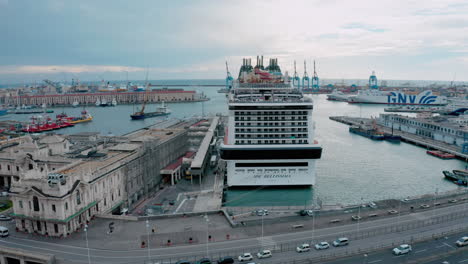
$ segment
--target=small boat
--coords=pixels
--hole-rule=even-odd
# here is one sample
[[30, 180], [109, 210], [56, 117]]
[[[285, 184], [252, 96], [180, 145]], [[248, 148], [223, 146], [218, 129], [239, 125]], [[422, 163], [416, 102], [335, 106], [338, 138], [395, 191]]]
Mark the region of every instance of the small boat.
[[451, 172], [447, 171], [443, 171], [445, 178], [457, 184], [462, 185], [468, 186], [468, 170], [454, 170]]
[[98, 106], [102, 105], [101, 104], [101, 102], [99, 98], [96, 100], [96, 101], [95, 105]]
[[455, 155], [445, 152], [437, 150], [430, 150], [426, 151], [427, 154], [443, 159], [452, 159], [456, 157]]
[[5, 115], [9, 113], [8, 110], [9, 109], [0, 109], [0, 116]]
[[66, 119], [72, 124], [76, 124], [80, 123], [89, 122], [93, 120], [92, 114], [91, 116], [86, 110], [83, 110], [81, 113], [81, 117], [70, 117]]
[[78, 107], [79, 103], [79, 102], [75, 100], [72, 104], [72, 107]]
[[165, 105], [163, 101], [161, 106], [157, 108], [155, 112], [144, 112], [146, 104], [146, 102], [145, 101], [140, 112], [138, 111], [131, 115], [130, 115], [132, 120], [137, 120], [154, 117], [161, 116], [169, 115], [171, 112]]
[[113, 98], [111, 104], [112, 106], [116, 106], [117, 104], [117, 102], [115, 98]]
[[384, 139], [390, 142], [395, 143], [400, 143], [402, 138], [400, 137], [402, 136], [391, 134], [385, 133], [384, 136], [385, 138]]
[[352, 126], [349, 128], [349, 132], [356, 134], [375, 140], [384, 140], [385, 138], [384, 134], [381, 132], [372, 128], [367, 128], [360, 126]]

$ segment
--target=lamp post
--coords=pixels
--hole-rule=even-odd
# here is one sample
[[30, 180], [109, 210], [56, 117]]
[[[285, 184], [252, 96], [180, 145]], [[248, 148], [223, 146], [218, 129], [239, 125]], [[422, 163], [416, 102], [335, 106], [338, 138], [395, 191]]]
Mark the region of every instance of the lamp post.
[[361, 198], [360, 203], [358, 209], [357, 227], [357, 233], [359, 233], [360, 229], [360, 213], [363, 202], [363, 198], [361, 196], [360, 200]]
[[90, 251], [88, 241], [88, 237], [87, 233], [88, 229], [88, 225], [86, 223], [85, 225], [85, 229], [84, 227], [86, 242], [87, 252], [88, 260], [88, 264], [91, 264]]
[[206, 228], [206, 255], [208, 259], [209, 257], [209, 219], [207, 215], [206, 213], [204, 217], [207, 225]]
[[147, 247], [148, 261], [149, 263], [151, 258], [150, 255], [150, 246], [149, 231], [149, 221], [147, 218], [146, 223], [147, 239]]

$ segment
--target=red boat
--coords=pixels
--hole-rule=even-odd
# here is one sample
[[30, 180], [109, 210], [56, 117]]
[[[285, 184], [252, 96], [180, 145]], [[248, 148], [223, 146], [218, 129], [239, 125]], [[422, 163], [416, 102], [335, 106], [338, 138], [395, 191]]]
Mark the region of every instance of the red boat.
[[31, 119], [31, 123], [26, 126], [26, 128], [22, 129], [23, 132], [30, 133], [35, 133], [46, 132], [63, 128], [73, 126], [75, 126], [67, 120], [66, 116], [61, 115], [57, 115], [57, 118], [54, 123], [51, 118], [46, 116], [45, 118], [41, 117], [32, 117]]
[[456, 157], [455, 155], [441, 151], [437, 150], [428, 150], [426, 153], [433, 156], [443, 159], [452, 159]]

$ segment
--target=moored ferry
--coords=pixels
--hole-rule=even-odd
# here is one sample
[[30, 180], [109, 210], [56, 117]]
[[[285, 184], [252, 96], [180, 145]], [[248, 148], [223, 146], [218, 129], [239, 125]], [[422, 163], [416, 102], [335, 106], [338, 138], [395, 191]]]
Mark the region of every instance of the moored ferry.
[[434, 95], [431, 91], [424, 91], [416, 95], [412, 94], [407, 94], [403, 92], [397, 91], [382, 91], [375, 89], [370, 89], [366, 90], [360, 90], [357, 95], [349, 97], [348, 102], [351, 103], [361, 103], [378, 104], [401, 105], [447, 105], [447, 98], [443, 96]]
[[322, 147], [314, 139], [314, 123], [312, 119], [313, 103], [312, 99], [304, 96], [301, 90], [292, 86], [292, 82], [287, 74], [283, 75], [276, 59], [270, 59], [269, 65], [264, 67], [262, 58], [257, 57], [257, 65], [253, 67], [250, 59], [244, 59], [240, 71], [238, 79], [229, 84], [228, 103], [229, 112], [226, 133], [224, 142], [221, 146], [221, 158], [227, 161], [227, 186], [278, 186], [301, 185], [309, 186], [315, 184], [315, 161], [321, 157]]

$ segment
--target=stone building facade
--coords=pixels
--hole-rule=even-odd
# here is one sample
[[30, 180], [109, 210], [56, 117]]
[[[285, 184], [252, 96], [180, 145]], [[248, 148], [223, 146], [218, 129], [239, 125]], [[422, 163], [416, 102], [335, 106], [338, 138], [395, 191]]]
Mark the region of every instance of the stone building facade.
[[[17, 160], [15, 164], [20, 164], [18, 176], [12, 181], [10, 190], [14, 211], [12, 216], [16, 218], [16, 227], [18, 231], [34, 233], [51, 236], [64, 237], [81, 228], [97, 214], [120, 212], [122, 208], [131, 208], [140, 200], [152, 192], [158, 190], [162, 183], [160, 169], [185, 153], [187, 146], [187, 123], [181, 122], [165, 129], [143, 129], [127, 135], [127, 141], [107, 146], [94, 155], [77, 158], [67, 158], [64, 151], [62, 163], [56, 165], [51, 161], [47, 165], [47, 169], [41, 170], [41, 159], [35, 159], [33, 154], [26, 153], [22, 160]], [[42, 154], [51, 154], [60, 152], [57, 142], [49, 138]]]

